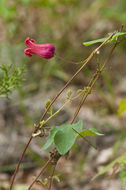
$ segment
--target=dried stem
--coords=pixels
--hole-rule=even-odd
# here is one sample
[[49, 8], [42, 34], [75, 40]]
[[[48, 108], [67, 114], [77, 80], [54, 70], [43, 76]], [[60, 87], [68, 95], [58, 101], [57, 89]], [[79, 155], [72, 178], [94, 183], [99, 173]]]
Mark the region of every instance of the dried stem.
[[[101, 73], [104, 69], [108, 63], [111, 57], [113, 52], [117, 45], [117, 43], [115, 43], [108, 56], [106, 60], [100, 70], [96, 72], [93, 78], [90, 82], [88, 86], [91, 93], [93, 86], [94, 88], [94, 86], [96, 82], [99, 78]], [[73, 123], [77, 116], [80, 110], [86, 99], [89, 94], [88, 92], [85, 92], [82, 98], [79, 103], [77, 108], [72, 119], [71, 124]]]
[[40, 172], [32, 183], [29, 187], [28, 190], [30, 190], [34, 184], [40, 176], [44, 171], [51, 161], [52, 159], [51, 157], [45, 164], [42, 168]]
[[[94, 56], [100, 48], [106, 44], [106, 42], [107, 42], [112, 38], [115, 33], [114, 33], [108, 37], [99, 47], [94, 50], [86, 60], [82, 62], [83, 64], [77, 71], [69, 80], [64, 86], [58, 93], [54, 98], [50, 104], [47, 108], [42, 117], [40, 121], [33, 131], [33, 133], [32, 134], [36, 133], [37, 131], [40, 127], [40, 122], [43, 121], [43, 120], [50, 108], [60, 95], [66, 88], [71, 82], [80, 72], [87, 64]], [[28, 147], [33, 137], [32, 136], [31, 134], [31, 137], [30, 137], [28, 142], [25, 147], [21, 155], [17, 165], [16, 169], [12, 178], [12, 179], [9, 190], [12, 190], [16, 175], [19, 169], [21, 162]]]
[[53, 180], [54, 173], [54, 171], [55, 173], [56, 163], [53, 167], [52, 173], [50, 177], [51, 177], [50, 180], [50, 181], [49, 185], [48, 190], [51, 190], [51, 188]]
[[[92, 89], [94, 86], [96, 82], [99, 78], [101, 74], [101, 73], [104, 69], [108, 63], [111, 57], [113, 52], [115, 49], [117, 45], [117, 42], [116, 42], [110, 52], [108, 56], [100, 70], [95, 73], [93, 78], [91, 80], [88, 85], [90, 92], [91, 94]], [[89, 94], [89, 92], [84, 92], [83, 96], [79, 103], [72, 119], [71, 124], [74, 122], [80, 110], [86, 99]], [[80, 135], [77, 131], [73, 129], [76, 133], [77, 133], [90, 145], [94, 148], [96, 149], [96, 147], [94, 147], [94, 145], [87, 140], [88, 139]]]

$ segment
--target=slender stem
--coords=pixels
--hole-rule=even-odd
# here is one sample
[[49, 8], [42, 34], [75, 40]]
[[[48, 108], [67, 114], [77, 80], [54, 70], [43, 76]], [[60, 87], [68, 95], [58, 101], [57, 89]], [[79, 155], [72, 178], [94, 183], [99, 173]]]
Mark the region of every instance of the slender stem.
[[[100, 72], [96, 72], [94, 76], [89, 83], [88, 86], [90, 89], [90, 93], [92, 90], [92, 89], [94, 86], [96, 82], [99, 78], [101, 73], [104, 69], [105, 67], [108, 63], [111, 57], [113, 52], [117, 45], [117, 43], [115, 43], [115, 44], [111, 50], [106, 60], [103, 65], [99, 71]], [[79, 112], [87, 97], [89, 93], [87, 92], [85, 92], [82, 98], [79, 103], [77, 108], [72, 119], [71, 124], [74, 122]], [[88, 139], [80, 135], [77, 131], [73, 129], [73, 130], [79, 134], [87, 143], [96, 149], [96, 147], [94, 147], [94, 145], [87, 140]]]
[[[117, 45], [117, 43], [116, 43], [111, 50], [106, 60], [101, 68], [99, 72], [98, 72], [94, 75], [94, 79], [91, 80], [89, 84], [91, 85], [89, 85], [90, 91], [92, 91], [92, 89], [94, 86], [96, 82], [99, 78], [101, 73], [104, 69], [105, 67], [108, 63], [110, 59], [113, 52]], [[71, 124], [73, 123], [77, 116], [79, 112], [87, 97], [89, 93], [87, 92], [85, 93], [84, 94], [81, 100], [80, 101], [78, 106], [76, 110], [72, 119]]]
[[28, 190], [30, 190], [34, 184], [40, 176], [44, 171], [50, 162], [51, 162], [52, 158], [50, 158], [45, 164], [42, 168], [40, 172], [30, 186], [29, 186]]
[[117, 43], [115, 43], [109, 54], [109, 55], [104, 64], [100, 70], [100, 72], [102, 72], [108, 63], [110, 59], [113, 52], [117, 45]]
[[56, 163], [53, 168], [52, 174], [51, 177], [49, 186], [48, 190], [51, 190], [52, 182], [53, 182], [53, 178], [56, 166]]
[[44, 121], [44, 125], [51, 119], [59, 113], [69, 102], [76, 99], [84, 93], [84, 89], [82, 92], [78, 94], [74, 97], [70, 99], [67, 100], [59, 109], [60, 110], [58, 110], [48, 118], [46, 119], [48, 120]]
[[[84, 90], [83, 96], [79, 103], [77, 108], [72, 119], [71, 124], [73, 123], [77, 116], [79, 112], [79, 110], [80, 110], [83, 103], [86, 99], [89, 93], [85, 91]], [[93, 82], [95, 77], [96, 77], [96, 74], [95, 74], [88, 84], [88, 86], [90, 89], [92, 82]], [[91, 89], [88, 90], [92, 91], [91, 90]]]
[[19, 169], [21, 162], [28, 147], [33, 137], [31, 136], [26, 146], [25, 147], [24, 151], [22, 153], [20, 158], [18, 162], [18, 164], [15, 171], [13, 176], [12, 177], [11, 181], [10, 190], [12, 189], [16, 175]]
[[[42, 117], [40, 121], [33, 131], [33, 133], [31, 134], [35, 133], [36, 133], [40, 126], [40, 122], [43, 120], [50, 108], [60, 95], [66, 88], [71, 82], [80, 72], [87, 64], [93, 57], [101, 47], [105, 45], [106, 43], [107, 42], [112, 38], [115, 33], [114, 33], [108, 37], [99, 47], [95, 49], [83, 63], [83, 64], [77, 71], [69, 80], [64, 86], [58, 93], [54, 98], [50, 104], [47, 108]], [[16, 169], [12, 178], [12, 179], [9, 190], [13, 190], [12, 189], [15, 179], [16, 175], [19, 169], [21, 162], [28, 147], [33, 137], [32, 136], [32, 134], [31, 137], [30, 137], [28, 142], [25, 147], [18, 162]]]
[[70, 102], [70, 100], [69, 100], [65, 102], [62, 107], [61, 106], [59, 110], [58, 110], [47, 119], [44, 123], [45, 124], [51, 119], [55, 116], [64, 108], [66, 104]]

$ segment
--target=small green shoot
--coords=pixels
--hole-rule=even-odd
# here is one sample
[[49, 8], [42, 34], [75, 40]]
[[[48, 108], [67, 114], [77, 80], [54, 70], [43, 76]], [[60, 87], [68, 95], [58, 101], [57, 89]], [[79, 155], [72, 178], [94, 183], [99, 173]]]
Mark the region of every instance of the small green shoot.
[[44, 126], [45, 122], [43, 119], [40, 123], [40, 128], [42, 128]]
[[[52, 100], [48, 99], [45, 106], [46, 110], [50, 105], [51, 103], [51, 101]], [[48, 111], [47, 113], [50, 115], [52, 115], [52, 106], [51, 106]]]
[[67, 93], [67, 99], [71, 99], [72, 97], [72, 90], [68, 90]]

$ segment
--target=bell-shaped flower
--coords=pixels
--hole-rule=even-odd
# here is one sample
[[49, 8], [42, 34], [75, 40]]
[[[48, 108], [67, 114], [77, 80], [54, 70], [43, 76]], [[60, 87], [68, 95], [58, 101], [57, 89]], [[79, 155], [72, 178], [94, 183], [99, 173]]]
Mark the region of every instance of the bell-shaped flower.
[[24, 52], [25, 55], [30, 57], [33, 55], [31, 54], [36, 54], [44, 58], [49, 59], [53, 57], [55, 52], [55, 48], [53, 44], [35, 44], [35, 40], [28, 37], [25, 41], [25, 43], [28, 48], [25, 49]]

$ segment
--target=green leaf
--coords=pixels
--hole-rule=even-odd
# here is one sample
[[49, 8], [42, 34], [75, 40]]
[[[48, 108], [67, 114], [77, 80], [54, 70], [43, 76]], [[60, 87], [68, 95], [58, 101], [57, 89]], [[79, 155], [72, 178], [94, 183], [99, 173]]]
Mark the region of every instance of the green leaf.
[[118, 111], [118, 114], [119, 116], [123, 114], [122, 113], [126, 111], [126, 100], [122, 100], [121, 99], [120, 104]]
[[[45, 108], [47, 109], [51, 103], [51, 100], [49, 98], [46, 103]], [[52, 115], [52, 106], [51, 106], [48, 111], [47, 113], [51, 115]]]
[[[64, 124], [60, 126], [56, 127], [58, 126], [51, 127], [50, 133], [47, 141], [42, 148], [42, 150], [45, 150], [51, 146], [53, 142], [54, 142], [57, 149], [60, 154], [63, 155], [66, 153], [67, 153], [74, 143], [78, 135], [82, 129], [82, 125], [83, 125], [82, 121], [80, 121], [76, 123], [71, 125], [69, 124]], [[72, 129], [74, 129], [79, 133], [77, 133]]]
[[89, 46], [93, 44], [101, 42], [104, 42], [107, 38], [106, 37], [104, 38], [99, 39], [86, 42], [82, 43], [84, 44], [82, 45]]
[[[80, 138], [82, 136], [84, 137], [88, 136], [97, 135], [101, 136], [104, 135], [104, 134], [100, 132], [96, 129], [94, 128], [90, 128], [92, 129], [85, 129], [79, 133], [81, 134], [77, 136]], [[80, 135], [81, 135], [81, 136], [80, 136]]]
[[83, 137], [88, 136], [97, 135], [101, 136], [105, 134], [103, 134], [96, 129], [95, 128], [91, 128], [89, 129], [85, 129], [79, 133], [81, 134], [77, 136], [79, 137], [77, 138], [81, 138], [83, 135]]
[[[100, 43], [98, 42], [103, 42], [109, 37], [106, 37], [99, 39], [86, 42], [82, 43], [84, 44], [82, 45], [89, 46], [93, 44]], [[118, 32], [114, 35], [113, 36], [107, 43], [110, 43], [116, 40], [116, 38], [120, 37], [118, 36], [126, 35], [126, 32]], [[109, 36], [113, 34], [112, 33], [108, 33]]]
[[49, 136], [47, 141], [42, 148], [42, 150], [45, 150], [49, 148], [53, 142], [54, 141], [54, 137], [57, 132], [59, 129], [59, 127], [55, 127], [57, 126], [51, 128]]
[[[111, 38], [114, 39], [120, 36], [125, 35], [126, 35], [126, 32], [118, 32]], [[112, 33], [108, 33], [109, 36], [113, 34]]]
[[109, 171], [110, 169], [114, 167], [115, 164], [119, 164], [122, 168], [126, 163], [126, 153], [124, 153], [124, 154], [116, 159], [106, 166], [105, 165], [104, 169], [99, 172], [97, 172], [99, 173], [95, 175], [92, 180], [93, 180], [102, 175]]
[[75, 124], [70, 125], [66, 125], [66, 124], [62, 126], [62, 130], [59, 130], [56, 134], [54, 138], [54, 141], [56, 148], [61, 155], [64, 155], [70, 150], [74, 143], [78, 135], [78, 133], [77, 133], [72, 129], [74, 129], [78, 132], [80, 132], [82, 129], [82, 121], [80, 121]]

